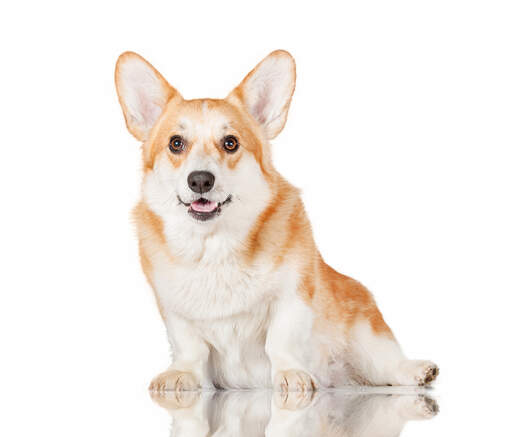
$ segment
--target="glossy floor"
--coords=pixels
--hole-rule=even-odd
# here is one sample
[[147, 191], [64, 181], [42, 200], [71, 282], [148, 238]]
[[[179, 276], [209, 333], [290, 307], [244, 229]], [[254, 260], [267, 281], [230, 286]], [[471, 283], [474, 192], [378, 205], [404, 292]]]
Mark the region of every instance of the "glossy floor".
[[[169, 413], [169, 424], [172, 437], [219, 436], [269, 437], [278, 436], [330, 436], [392, 437], [409, 435], [408, 422], [421, 422], [421, 426], [435, 418], [440, 411], [432, 390], [396, 389], [344, 389], [334, 391], [311, 393], [290, 393], [285, 395], [268, 391], [202, 392], [152, 394], [153, 400]], [[418, 435], [416, 425], [414, 435]]]

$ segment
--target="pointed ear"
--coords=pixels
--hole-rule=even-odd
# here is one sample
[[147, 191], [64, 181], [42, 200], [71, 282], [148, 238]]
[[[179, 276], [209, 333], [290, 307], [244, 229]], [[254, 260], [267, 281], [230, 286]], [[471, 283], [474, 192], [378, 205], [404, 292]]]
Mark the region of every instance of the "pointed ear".
[[179, 94], [175, 89], [170, 86], [159, 72], [148, 62], [136, 53], [126, 52], [119, 56], [116, 66], [115, 77], [116, 88], [128, 130], [140, 141], [145, 141], [149, 136], [151, 129], [159, 117], [168, 101]]
[[269, 139], [276, 137], [283, 128], [286, 122], [289, 107], [295, 87], [296, 72], [294, 59], [287, 51], [279, 50], [271, 53], [252, 70], [236, 89], [232, 91], [228, 98], [236, 97], [240, 100], [246, 109], [262, 127]]

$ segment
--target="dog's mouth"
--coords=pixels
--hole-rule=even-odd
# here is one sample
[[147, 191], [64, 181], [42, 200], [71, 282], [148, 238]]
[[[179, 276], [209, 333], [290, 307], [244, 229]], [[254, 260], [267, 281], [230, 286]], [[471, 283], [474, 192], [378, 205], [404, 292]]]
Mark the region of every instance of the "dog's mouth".
[[187, 203], [181, 200], [182, 199], [178, 196], [179, 202], [188, 208], [188, 213], [195, 219], [201, 221], [205, 221], [210, 220], [222, 213], [222, 207], [232, 201], [232, 196], [228, 194], [228, 197], [222, 202], [214, 202], [202, 197], [190, 203]]

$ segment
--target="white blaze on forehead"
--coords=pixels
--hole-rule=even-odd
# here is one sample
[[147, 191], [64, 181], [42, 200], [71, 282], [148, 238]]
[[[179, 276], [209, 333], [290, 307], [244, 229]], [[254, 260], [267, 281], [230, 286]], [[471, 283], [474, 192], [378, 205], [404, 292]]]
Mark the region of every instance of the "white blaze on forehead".
[[196, 118], [194, 117], [184, 116], [179, 119], [179, 125], [182, 135], [187, 139], [194, 142], [203, 143], [206, 141], [218, 140], [224, 136], [231, 126], [226, 116], [212, 109], [208, 108], [208, 103], [204, 101], [202, 109], [202, 116]]

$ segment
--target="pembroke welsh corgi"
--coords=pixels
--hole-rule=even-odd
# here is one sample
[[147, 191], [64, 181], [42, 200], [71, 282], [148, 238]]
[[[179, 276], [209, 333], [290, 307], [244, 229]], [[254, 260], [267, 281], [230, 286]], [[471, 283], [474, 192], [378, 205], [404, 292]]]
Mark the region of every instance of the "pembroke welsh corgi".
[[134, 212], [137, 227], [142, 268], [154, 291], [172, 350], [172, 365], [150, 383], [151, 390], [186, 390], [220, 388], [238, 389], [271, 387], [283, 391], [304, 391], [350, 384], [387, 385], [428, 385], [437, 377], [438, 367], [429, 361], [407, 359], [378, 309], [370, 292], [356, 280], [339, 273], [325, 263], [315, 244], [311, 228], [298, 190], [284, 179], [273, 166], [270, 140], [276, 137], [284, 127], [295, 86], [295, 61], [287, 51], [274, 51], [258, 64], [225, 99], [184, 99], [151, 64], [133, 52], [123, 53], [118, 59], [115, 72], [116, 87], [128, 130], [142, 143], [143, 171], [141, 199]]

